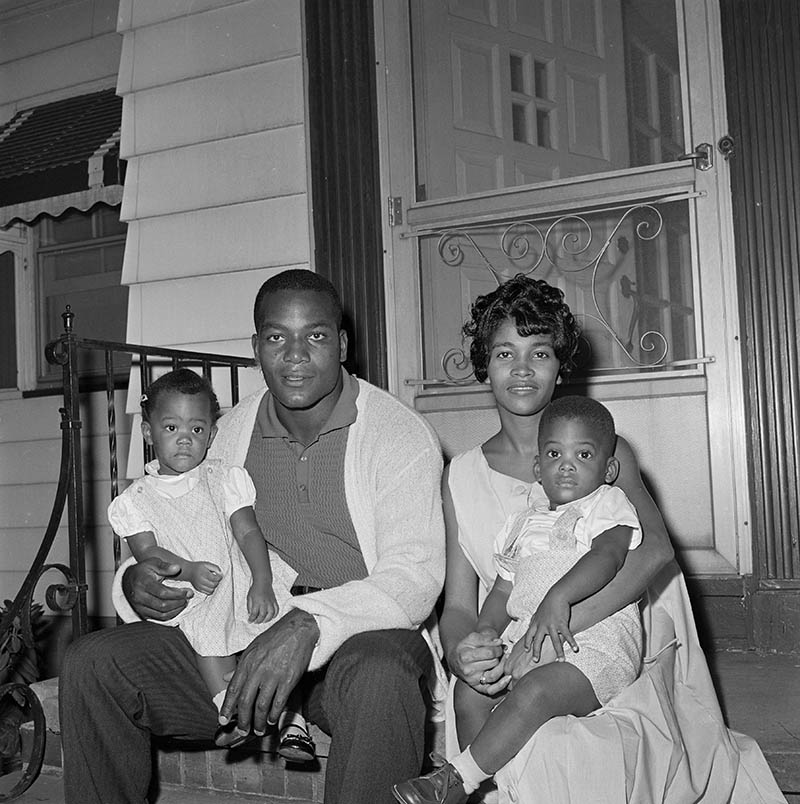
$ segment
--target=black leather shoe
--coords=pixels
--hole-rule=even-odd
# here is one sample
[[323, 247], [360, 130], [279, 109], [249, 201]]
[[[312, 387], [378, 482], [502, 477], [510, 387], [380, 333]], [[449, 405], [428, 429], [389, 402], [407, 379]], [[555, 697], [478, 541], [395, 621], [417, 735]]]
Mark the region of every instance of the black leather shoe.
[[465, 804], [468, 796], [464, 789], [463, 781], [459, 773], [451, 763], [446, 764], [429, 774], [403, 782], [393, 786], [393, 793], [397, 801], [401, 804]]
[[316, 757], [315, 745], [309, 734], [299, 726], [293, 724], [281, 730], [278, 752], [287, 762], [298, 763], [306, 763], [314, 761]]

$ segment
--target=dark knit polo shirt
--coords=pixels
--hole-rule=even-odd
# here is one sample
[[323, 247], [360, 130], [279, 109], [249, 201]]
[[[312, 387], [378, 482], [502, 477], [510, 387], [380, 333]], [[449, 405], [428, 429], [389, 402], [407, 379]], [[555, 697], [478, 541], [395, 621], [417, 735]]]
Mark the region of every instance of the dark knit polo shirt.
[[272, 395], [267, 391], [260, 404], [245, 463], [257, 490], [255, 509], [257, 520], [269, 544], [299, 574], [295, 584], [323, 588], [329, 588], [366, 577], [367, 571], [346, 501], [344, 478], [344, 464], [349, 428], [357, 416], [356, 400], [359, 388], [356, 379], [344, 372], [343, 390], [325, 426], [312, 444], [304, 445], [293, 438], [278, 419]]

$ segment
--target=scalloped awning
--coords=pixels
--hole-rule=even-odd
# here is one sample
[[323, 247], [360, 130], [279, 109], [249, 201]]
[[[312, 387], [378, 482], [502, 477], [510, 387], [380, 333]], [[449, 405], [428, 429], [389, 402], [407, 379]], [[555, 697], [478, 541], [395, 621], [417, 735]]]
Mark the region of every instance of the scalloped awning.
[[57, 216], [71, 207], [85, 211], [97, 203], [120, 204], [122, 197], [125, 164], [119, 157], [122, 100], [112, 88], [46, 104], [21, 111], [0, 128], [0, 227], [4, 227], [15, 221], [29, 223], [42, 214]]

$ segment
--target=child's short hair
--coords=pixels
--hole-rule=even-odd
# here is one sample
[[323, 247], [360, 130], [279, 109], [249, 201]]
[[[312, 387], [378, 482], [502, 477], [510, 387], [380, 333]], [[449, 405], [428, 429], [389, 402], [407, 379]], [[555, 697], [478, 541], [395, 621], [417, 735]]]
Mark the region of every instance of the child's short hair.
[[518, 274], [490, 293], [478, 297], [471, 307], [470, 318], [463, 326], [464, 336], [471, 338], [470, 357], [476, 379], [481, 383], [487, 379], [491, 340], [498, 327], [507, 319], [513, 320], [520, 335], [526, 337], [536, 334], [552, 334], [555, 353], [560, 363], [560, 375], [566, 379], [574, 368], [580, 329], [564, 299], [563, 292], [544, 281], [532, 279], [522, 274]]
[[613, 455], [616, 444], [616, 436], [614, 419], [606, 407], [596, 400], [582, 396], [573, 395], [561, 397], [553, 401], [544, 409], [539, 426], [539, 449], [542, 444], [542, 435], [558, 421], [567, 420], [578, 420], [589, 426], [597, 439], [600, 447], [606, 449], [609, 455]]
[[310, 270], [304, 269], [288, 269], [271, 277], [263, 283], [258, 292], [255, 300], [253, 312], [255, 329], [257, 333], [261, 325], [261, 310], [264, 298], [269, 294], [281, 291], [312, 291], [321, 293], [327, 296], [333, 305], [337, 326], [341, 329], [343, 310], [340, 296], [334, 285], [326, 278]]
[[192, 370], [185, 368], [179, 368], [163, 375], [150, 384], [141, 398], [141, 407], [144, 420], [149, 422], [152, 412], [156, 407], [161, 396], [172, 393], [193, 395], [198, 394], [205, 394], [209, 401], [212, 418], [213, 422], [220, 416], [220, 406], [216, 395], [209, 381]]

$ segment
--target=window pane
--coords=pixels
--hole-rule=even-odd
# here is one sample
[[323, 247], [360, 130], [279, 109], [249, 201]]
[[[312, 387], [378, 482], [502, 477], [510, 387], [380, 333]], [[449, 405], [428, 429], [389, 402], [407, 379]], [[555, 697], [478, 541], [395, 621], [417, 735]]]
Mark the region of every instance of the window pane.
[[[128, 288], [121, 285], [125, 224], [118, 221], [119, 210], [99, 205], [89, 213], [71, 212], [57, 220], [45, 219], [39, 224], [38, 275], [38, 303], [40, 355], [48, 342], [60, 336], [63, 331], [62, 315], [68, 304], [75, 317], [73, 325], [75, 334], [85, 338], [123, 342], [126, 335]], [[81, 375], [104, 372], [104, 358], [101, 352], [81, 353]], [[60, 368], [51, 366], [42, 357], [38, 376], [43, 380], [60, 378]], [[114, 368], [124, 373], [126, 366], [121, 364]]]
[[0, 252], [0, 389], [17, 388], [17, 348], [16, 315], [15, 268], [15, 254], [11, 251]]
[[[658, 0], [558, 0], [538, 5], [535, 16], [520, 10], [524, 4], [499, 3], [507, 13], [479, 15], [464, 5], [443, 0], [414, 0], [413, 24], [415, 117], [417, 121], [417, 184], [426, 186], [426, 200], [464, 196], [478, 192], [674, 161], [682, 153], [683, 129], [680, 72], [675, 3]], [[540, 113], [529, 110], [524, 128], [519, 104], [522, 94], [547, 102]], [[492, 173], [478, 181], [470, 181], [471, 166], [492, 164]]]
[[578, 375], [661, 373], [687, 369], [685, 364], [674, 365], [697, 357], [694, 287], [689, 244], [688, 201], [654, 205], [641, 204], [615, 210], [476, 227], [421, 238], [421, 252], [425, 357], [425, 376], [429, 379], [464, 379], [470, 375], [469, 367], [456, 368], [463, 345], [460, 328], [475, 297], [496, 289], [497, 283], [521, 272], [561, 288], [573, 313], [579, 320], [583, 334]]

